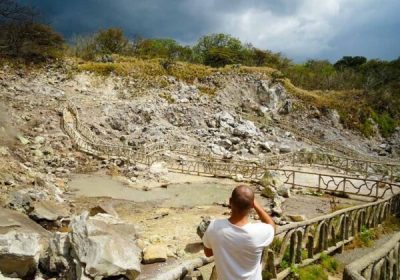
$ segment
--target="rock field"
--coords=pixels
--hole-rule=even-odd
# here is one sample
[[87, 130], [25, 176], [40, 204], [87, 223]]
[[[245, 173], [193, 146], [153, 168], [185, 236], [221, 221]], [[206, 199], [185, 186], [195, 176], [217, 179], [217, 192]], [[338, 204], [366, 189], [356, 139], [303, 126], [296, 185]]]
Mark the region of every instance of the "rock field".
[[[275, 155], [304, 150], [323, 151], [326, 143], [376, 157], [395, 158], [400, 155], [400, 128], [387, 140], [378, 135], [370, 139], [363, 138], [360, 134], [343, 128], [338, 113], [329, 109], [322, 111], [293, 97], [283, 86], [260, 74], [227, 74], [217, 73], [189, 84], [167, 75], [162, 85], [141, 84], [132, 78], [112, 75], [105, 77], [86, 72], [73, 73], [68, 62], [57, 65], [49, 65], [41, 69], [15, 69], [4, 65], [0, 71], [0, 276], [25, 279], [104, 279], [110, 277], [124, 277], [112, 279], [136, 279], [139, 274], [150, 276], [168, 264], [201, 254], [201, 244], [196, 232], [197, 225], [208, 217], [223, 217], [230, 213], [225, 200], [211, 205], [192, 205], [164, 208], [158, 203], [137, 202], [107, 197], [80, 197], [69, 184], [73, 175], [111, 176], [116, 181], [132, 189], [149, 192], [157, 188], [166, 188], [171, 184], [225, 184], [229, 188], [238, 183], [230, 179], [201, 178], [169, 172], [163, 161], [148, 166], [132, 163], [116, 158], [107, 159], [95, 157], [78, 151], [60, 126], [61, 112], [67, 99], [77, 106], [81, 119], [99, 139], [106, 142], [139, 148], [146, 144], [166, 141], [204, 146], [217, 158], [252, 161]], [[269, 173], [264, 176], [259, 185], [252, 184], [259, 198], [279, 224], [301, 221], [330, 210], [328, 198], [309, 197], [319, 201], [306, 210], [309, 200], [303, 198], [304, 190], [289, 190], [276, 175]], [[205, 85], [216, 93], [206, 93], [201, 90]], [[294, 211], [296, 203], [304, 209], [298, 213]], [[205, 226], [204, 220], [199, 229], [200, 235]], [[357, 204], [353, 201], [342, 201], [348, 204]]]

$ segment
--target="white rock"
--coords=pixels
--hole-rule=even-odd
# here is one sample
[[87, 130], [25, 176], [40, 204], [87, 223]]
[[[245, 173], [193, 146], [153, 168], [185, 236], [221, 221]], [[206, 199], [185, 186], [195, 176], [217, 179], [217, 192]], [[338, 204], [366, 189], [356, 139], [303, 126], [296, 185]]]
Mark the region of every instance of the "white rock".
[[228, 153], [228, 152], [225, 148], [215, 144], [211, 144], [210, 147], [211, 150], [214, 154], [223, 156], [224, 155]]
[[0, 235], [0, 270], [5, 276], [15, 274], [19, 277], [26, 277], [34, 275], [37, 269], [38, 265], [41, 248], [39, 234], [33, 233], [11, 231], [7, 233]]
[[45, 143], [46, 139], [42, 136], [36, 136], [34, 139], [34, 143], [37, 144], [41, 144]]
[[250, 136], [254, 136], [258, 135], [259, 132], [257, 127], [256, 127], [254, 123], [248, 120], [244, 120], [234, 129], [233, 134], [235, 136], [246, 137]]
[[93, 217], [89, 217], [87, 211], [81, 215], [73, 218], [70, 225], [71, 229], [70, 237], [71, 243], [71, 247], [83, 269], [85, 274], [91, 277], [96, 278], [124, 275], [129, 279], [134, 279], [140, 274], [141, 251], [137, 246], [135, 242], [135, 230], [133, 225], [125, 224], [111, 215], [103, 214], [99, 214]]
[[278, 195], [283, 196], [281, 197], [289, 198], [290, 196], [290, 187], [288, 185], [282, 184], [284, 185], [281, 185], [276, 188], [277, 190]]
[[149, 169], [149, 172], [154, 175], [158, 175], [163, 176], [161, 175], [166, 175], [168, 174], [168, 170], [167, 166], [165, 162], [156, 162], [152, 164]]

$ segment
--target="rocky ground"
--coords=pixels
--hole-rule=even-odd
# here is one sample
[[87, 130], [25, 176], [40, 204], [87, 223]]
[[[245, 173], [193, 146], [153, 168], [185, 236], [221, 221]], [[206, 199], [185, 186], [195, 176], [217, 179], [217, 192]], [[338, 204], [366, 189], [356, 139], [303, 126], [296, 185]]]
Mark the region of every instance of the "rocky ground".
[[[72, 185], [75, 174], [91, 174], [92, 178], [106, 175], [131, 190], [150, 192], [176, 184], [225, 185], [227, 193], [237, 182], [191, 176], [187, 177], [171, 173], [162, 166], [149, 167], [128, 163], [118, 159], [101, 160], [77, 151], [60, 126], [60, 111], [66, 99], [71, 100], [78, 108], [80, 117], [100, 139], [112, 143], [139, 147], [144, 144], [164, 140], [205, 146], [217, 156], [248, 160], [305, 149], [319, 150], [325, 141], [332, 142], [366, 154], [397, 157], [400, 149], [400, 129], [389, 140], [378, 136], [367, 140], [357, 133], [343, 129], [338, 114], [332, 110], [320, 111], [295, 99], [280, 85], [260, 74], [242, 74], [216, 73], [209, 77], [188, 84], [170, 76], [163, 77], [162, 85], [142, 84], [131, 78], [112, 75], [105, 77], [86, 72], [72, 72], [73, 67], [67, 63], [36, 69], [15, 69], [4, 65], [0, 70], [0, 243], [0, 272], [8, 277], [31, 279], [52, 278], [63, 279], [99, 279], [103, 277], [123, 275], [131, 279], [141, 270], [150, 274], [161, 268], [159, 262], [168, 260], [166, 264], [202, 254], [196, 229], [203, 216], [222, 217], [230, 212], [224, 199], [213, 203], [172, 206], [165, 200], [141, 201], [113, 196], [98, 198], [102, 195], [82, 195]], [[274, 213], [276, 221], [282, 224], [298, 219], [310, 218], [330, 211], [330, 198], [307, 195], [301, 190], [293, 190], [290, 198], [274, 200], [259, 197], [267, 208]], [[314, 141], [309, 141], [282, 125], [278, 125], [279, 121], [284, 121], [313, 136]], [[352, 205], [358, 202], [341, 200], [343, 205]], [[213, 90], [204, 93], [204, 86]], [[290, 196], [283, 191], [279, 197]], [[108, 261], [111, 253], [114, 262]]]

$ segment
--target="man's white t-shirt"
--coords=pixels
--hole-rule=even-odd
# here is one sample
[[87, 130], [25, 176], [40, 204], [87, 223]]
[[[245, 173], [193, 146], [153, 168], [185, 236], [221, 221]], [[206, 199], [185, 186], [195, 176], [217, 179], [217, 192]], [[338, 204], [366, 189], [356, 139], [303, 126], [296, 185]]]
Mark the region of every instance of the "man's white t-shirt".
[[263, 249], [271, 243], [274, 237], [274, 230], [271, 225], [263, 223], [249, 223], [241, 227], [231, 224], [228, 219], [220, 219], [211, 222], [203, 237], [204, 246], [213, 250], [218, 280], [262, 280], [261, 269], [261, 260]]

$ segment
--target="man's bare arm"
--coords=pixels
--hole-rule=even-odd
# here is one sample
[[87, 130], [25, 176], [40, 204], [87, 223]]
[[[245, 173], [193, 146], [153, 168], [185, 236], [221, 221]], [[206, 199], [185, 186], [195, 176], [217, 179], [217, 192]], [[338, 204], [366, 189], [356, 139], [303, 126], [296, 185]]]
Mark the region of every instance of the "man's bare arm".
[[260, 218], [260, 219], [263, 223], [270, 224], [274, 229], [276, 232], [276, 226], [273, 220], [268, 214], [255, 199], [254, 202], [254, 208]]
[[204, 246], [204, 252], [206, 256], [206, 257], [210, 257], [213, 256], [213, 252], [212, 249], [208, 248]]

